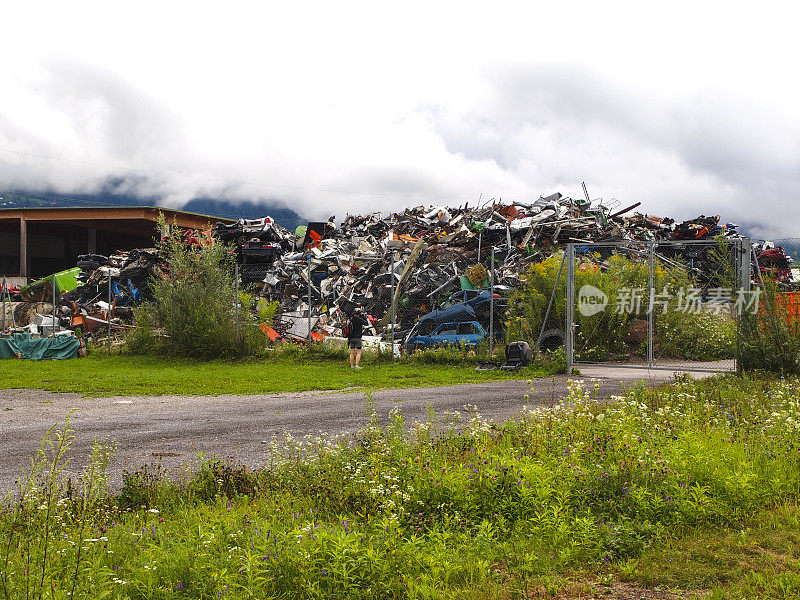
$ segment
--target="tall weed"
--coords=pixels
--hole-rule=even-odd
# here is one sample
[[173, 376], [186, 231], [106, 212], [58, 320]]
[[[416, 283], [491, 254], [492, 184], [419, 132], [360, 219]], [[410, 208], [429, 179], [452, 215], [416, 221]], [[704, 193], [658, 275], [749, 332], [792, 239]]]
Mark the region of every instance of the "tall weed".
[[[425, 420], [408, 424], [396, 410], [385, 421], [368, 397], [366, 423], [358, 435], [333, 441], [317, 435], [294, 440], [288, 432], [265, 447], [264, 468], [252, 471], [226, 460], [209, 459], [181, 489], [157, 475], [126, 483], [127, 508], [110, 517], [101, 511], [78, 512], [70, 519], [54, 495], [46, 576], [57, 592], [43, 597], [63, 597], [76, 580], [73, 597], [159, 598], [164, 597], [247, 598], [253, 597], [348, 598], [461, 597], [495, 588], [512, 597], [514, 590], [553, 585], [553, 575], [576, 566], [601, 569], [607, 563], [630, 559], [693, 528], [736, 526], [756, 510], [797, 499], [800, 482], [800, 381], [727, 376], [701, 381], [684, 378], [662, 388], [635, 387], [624, 396], [597, 403], [597, 382], [571, 381], [569, 393], [555, 406], [530, 408], [504, 425], [487, 422], [469, 405], [460, 412], [437, 414], [431, 409]], [[10, 598], [27, 589], [41, 590], [42, 528], [11, 526], [35, 518], [40, 526], [49, 502], [41, 494], [35, 504], [10, 507], [0, 517], [6, 552], [5, 582]], [[32, 584], [24, 583], [29, 558], [37, 576]], [[80, 539], [84, 547], [79, 557], [73, 543]], [[38, 471], [54, 472], [48, 461]]]
[[[242, 305], [242, 298], [236, 296], [232, 255], [224, 244], [209, 239], [198, 247], [190, 247], [184, 244], [178, 235], [170, 235], [161, 244], [161, 249], [167, 258], [170, 266], [169, 271], [160, 274], [150, 283], [155, 301], [138, 309], [135, 313], [137, 329], [128, 338], [127, 347], [131, 353], [149, 353], [155, 350], [174, 356], [207, 359], [263, 355], [267, 342], [266, 336], [259, 330], [249, 305]], [[268, 313], [275, 308], [264, 306], [262, 312]], [[156, 336], [156, 328], [164, 335]]]
[[761, 370], [785, 375], [800, 374], [800, 317], [791, 295], [780, 291], [773, 280], [765, 277], [760, 288], [759, 309], [757, 313], [747, 312], [742, 316], [741, 323], [737, 338], [737, 353], [739, 369], [744, 371]]

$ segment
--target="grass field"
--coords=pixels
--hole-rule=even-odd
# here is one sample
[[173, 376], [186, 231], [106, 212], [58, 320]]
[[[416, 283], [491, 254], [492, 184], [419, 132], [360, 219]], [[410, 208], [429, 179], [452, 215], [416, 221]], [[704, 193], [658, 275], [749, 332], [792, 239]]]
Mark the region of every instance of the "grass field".
[[442, 364], [406, 360], [393, 363], [386, 360], [377, 361], [365, 356], [361, 370], [351, 370], [345, 357], [281, 354], [261, 360], [237, 361], [200, 361], [154, 356], [108, 356], [96, 353], [86, 358], [61, 361], [24, 361], [7, 359], [0, 361], [0, 389], [24, 388], [41, 389], [56, 392], [76, 392], [91, 396], [118, 395], [175, 395], [259, 394], [316, 390], [337, 390], [349, 388], [377, 389], [449, 385], [508, 379], [524, 379], [547, 376], [554, 370], [550, 365], [533, 366], [514, 373], [499, 371], [476, 372], [474, 364]]
[[608, 402], [594, 402], [593, 389], [576, 382], [558, 408], [528, 411], [517, 420], [495, 426], [476, 415], [430, 415], [426, 422], [407, 424], [396, 414], [385, 427], [372, 418], [356, 443], [339, 445], [323, 438], [287, 439], [273, 447], [272, 464], [255, 473], [227, 460], [210, 458], [182, 482], [167, 481], [153, 467], [127, 472], [119, 495], [106, 493], [104, 469], [114, 445], [98, 441], [79, 488], [60, 475], [71, 438], [69, 429], [51, 434], [18, 496], [0, 516], [0, 597], [153, 599], [338, 598], [662, 598], [763, 599], [800, 597], [800, 381], [720, 375], [700, 382], [687, 378], [659, 388], [641, 387]]

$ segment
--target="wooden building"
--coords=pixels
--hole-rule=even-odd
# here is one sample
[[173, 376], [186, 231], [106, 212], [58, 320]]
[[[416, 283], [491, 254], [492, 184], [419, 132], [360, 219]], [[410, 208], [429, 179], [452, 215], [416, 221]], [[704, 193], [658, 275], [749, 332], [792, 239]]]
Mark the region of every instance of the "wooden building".
[[0, 209], [0, 274], [18, 283], [37, 278], [75, 266], [78, 255], [93, 253], [107, 255], [119, 250], [127, 250], [139, 247], [152, 247], [158, 236], [159, 215], [163, 215], [166, 222], [180, 227], [207, 230], [218, 220], [230, 224], [233, 220], [157, 207], [105, 207], [101, 208], [20, 208]]

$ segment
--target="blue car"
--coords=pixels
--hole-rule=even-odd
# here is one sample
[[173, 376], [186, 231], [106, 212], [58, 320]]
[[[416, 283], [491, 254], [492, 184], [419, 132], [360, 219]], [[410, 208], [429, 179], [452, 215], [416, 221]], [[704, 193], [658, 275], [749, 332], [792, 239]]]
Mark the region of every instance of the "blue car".
[[[485, 330], [489, 329], [490, 298], [490, 290], [461, 290], [454, 293], [437, 309], [421, 317], [412, 330], [410, 335], [428, 335], [444, 323], [462, 323], [476, 321], [480, 323]], [[502, 317], [507, 306], [506, 301], [502, 294], [511, 289], [504, 286], [495, 286], [493, 293], [495, 307], [494, 308], [495, 331], [497, 335], [502, 329]]]
[[480, 323], [476, 321], [463, 321], [463, 322], [443, 324], [437, 327], [430, 333], [425, 335], [421, 334], [411, 335], [406, 342], [406, 351], [411, 354], [416, 350], [441, 346], [459, 345], [469, 347], [473, 347], [484, 340], [489, 335]]

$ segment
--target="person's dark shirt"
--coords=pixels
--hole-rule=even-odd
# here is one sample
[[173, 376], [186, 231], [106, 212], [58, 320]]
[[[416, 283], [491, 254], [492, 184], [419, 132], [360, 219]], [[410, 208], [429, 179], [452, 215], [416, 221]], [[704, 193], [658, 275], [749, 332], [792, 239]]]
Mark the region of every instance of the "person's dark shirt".
[[362, 314], [358, 315], [354, 314], [350, 321], [350, 329], [348, 339], [358, 339], [362, 337], [363, 333], [363, 327], [369, 325], [367, 318]]

